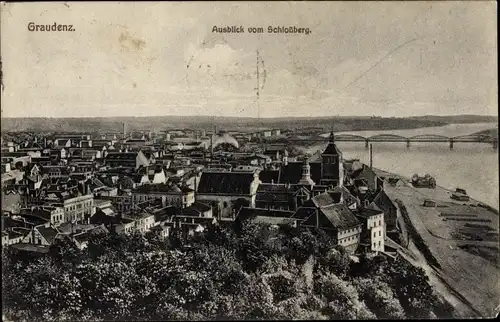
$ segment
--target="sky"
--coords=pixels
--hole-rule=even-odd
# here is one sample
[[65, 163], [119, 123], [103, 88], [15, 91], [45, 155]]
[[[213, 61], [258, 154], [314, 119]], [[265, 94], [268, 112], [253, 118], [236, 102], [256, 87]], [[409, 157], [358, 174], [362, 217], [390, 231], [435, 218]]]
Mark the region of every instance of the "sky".
[[[469, 114], [498, 115], [496, 2], [445, 2], [272, 2], [209, 2], [62, 3], [1, 3], [1, 51], [3, 70], [2, 117], [59, 117], [197, 115], [254, 117], [374, 115], [392, 117]], [[75, 32], [32, 32], [27, 29], [30, 22], [37, 24], [72, 24]], [[267, 26], [310, 28], [311, 34], [267, 34]], [[245, 33], [213, 33], [213, 27], [243, 26]], [[265, 34], [252, 34], [246, 30], [250, 27], [264, 27]], [[259, 67], [259, 100], [257, 94], [257, 64]]]

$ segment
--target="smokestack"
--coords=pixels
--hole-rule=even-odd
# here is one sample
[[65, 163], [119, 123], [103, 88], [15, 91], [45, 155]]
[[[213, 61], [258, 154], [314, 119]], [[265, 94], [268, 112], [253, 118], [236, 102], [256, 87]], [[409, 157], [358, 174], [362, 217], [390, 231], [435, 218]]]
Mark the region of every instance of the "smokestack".
[[123, 140], [127, 139], [126, 138], [126, 125], [127, 124], [123, 123]]
[[373, 148], [371, 143], [369, 147], [371, 148], [369, 149], [370, 155], [370, 168], [372, 168], [373, 160]]

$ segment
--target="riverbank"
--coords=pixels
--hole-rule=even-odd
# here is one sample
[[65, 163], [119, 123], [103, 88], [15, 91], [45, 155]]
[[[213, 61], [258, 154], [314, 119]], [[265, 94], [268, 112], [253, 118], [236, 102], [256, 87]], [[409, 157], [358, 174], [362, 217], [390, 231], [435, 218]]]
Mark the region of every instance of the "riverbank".
[[[439, 186], [434, 189], [414, 188], [409, 182], [409, 178], [376, 169], [377, 174], [384, 176], [398, 177], [404, 182], [403, 186], [395, 187], [387, 184], [385, 191], [392, 200], [396, 200], [414, 245], [423, 256], [435, 276], [448, 286], [451, 294], [482, 317], [488, 317], [495, 316], [497, 307], [500, 302], [500, 291], [498, 282], [500, 278], [500, 271], [498, 267], [498, 210], [490, 207], [478, 207], [479, 202], [473, 199], [468, 202], [456, 202], [450, 198], [451, 191]], [[436, 201], [438, 207], [422, 207], [425, 199], [431, 199]], [[474, 219], [469, 222], [468, 218]]]

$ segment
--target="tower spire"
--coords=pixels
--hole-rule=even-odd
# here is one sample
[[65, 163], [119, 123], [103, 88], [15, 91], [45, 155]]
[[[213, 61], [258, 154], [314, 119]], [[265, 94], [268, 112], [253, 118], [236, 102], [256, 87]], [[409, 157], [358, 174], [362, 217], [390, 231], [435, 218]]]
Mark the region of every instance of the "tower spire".
[[329, 142], [334, 143], [335, 141], [334, 133], [333, 130], [330, 132], [329, 141]]
[[302, 177], [298, 184], [305, 185], [309, 185], [311, 186], [315, 184], [313, 180], [311, 179], [310, 174], [310, 167], [308, 157], [306, 156], [304, 160], [304, 163], [302, 167]]

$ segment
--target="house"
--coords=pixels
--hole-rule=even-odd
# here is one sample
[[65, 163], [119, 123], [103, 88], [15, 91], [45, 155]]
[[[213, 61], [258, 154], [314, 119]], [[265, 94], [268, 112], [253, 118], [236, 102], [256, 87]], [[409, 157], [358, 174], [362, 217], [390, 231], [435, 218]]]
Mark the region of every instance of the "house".
[[132, 233], [135, 229], [136, 225], [135, 220], [124, 218], [119, 215], [106, 215], [103, 211], [99, 211], [89, 219], [90, 224], [99, 225], [104, 225], [108, 231], [113, 232], [120, 234], [125, 234]]
[[330, 192], [336, 195], [340, 195], [340, 202], [345, 204], [350, 210], [355, 210], [360, 206], [361, 202], [359, 198], [348, 189], [349, 188], [345, 186], [339, 187], [340, 186], [333, 188]]
[[260, 183], [257, 189], [255, 201], [255, 207], [260, 208], [274, 209], [291, 210], [295, 211], [300, 206], [311, 197], [311, 191], [300, 185], [265, 183]]
[[66, 217], [65, 215], [64, 208], [55, 206], [47, 205], [43, 205], [41, 206], [33, 206], [29, 209], [21, 209], [20, 215], [25, 218], [29, 218], [36, 217], [48, 223], [53, 226], [58, 226], [66, 221]]
[[386, 236], [384, 216], [384, 212], [374, 204], [372, 204], [367, 208], [361, 208], [357, 215], [358, 219], [362, 222], [363, 226], [363, 232], [361, 236], [361, 245], [367, 250], [374, 252], [385, 251], [385, 240]]
[[128, 219], [134, 222], [134, 229], [139, 232], [144, 233], [148, 232], [152, 227], [156, 225], [155, 216], [153, 213], [150, 213], [146, 211], [140, 211], [142, 212], [128, 214], [123, 216], [124, 219]]
[[160, 165], [156, 165], [151, 167], [142, 167], [138, 169], [137, 173], [134, 177], [134, 181], [137, 186], [145, 184], [159, 184], [163, 183], [163, 184], [167, 182], [167, 176], [162, 166]]
[[100, 225], [95, 227], [94, 227], [73, 235], [71, 237], [75, 243], [77, 247], [81, 250], [87, 248], [89, 240], [94, 236], [96, 235], [109, 233], [109, 231], [103, 226], [105, 225]]
[[33, 227], [31, 231], [23, 238], [22, 243], [26, 243], [46, 246], [50, 246], [54, 241], [59, 232], [55, 227], [50, 226], [45, 224]]
[[146, 167], [150, 165], [150, 160], [146, 157], [142, 151], [136, 152], [108, 152], [105, 157], [105, 164], [111, 167], [121, 167], [126, 168], [139, 169], [141, 166]]
[[260, 183], [258, 176], [258, 172], [237, 172], [215, 171], [205, 172], [202, 173], [196, 194], [196, 200], [209, 203], [213, 207], [214, 214], [217, 218], [233, 216], [234, 210], [245, 204], [255, 206], [255, 198], [258, 186]]
[[58, 207], [62, 207], [64, 210], [63, 222], [78, 221], [82, 221], [87, 219], [92, 216], [95, 212], [94, 202], [94, 198], [92, 194], [80, 195], [82, 194], [70, 194], [66, 192], [59, 192], [50, 195], [47, 201], [54, 206]]
[[367, 187], [368, 191], [372, 192], [377, 191], [383, 187], [383, 182], [375, 173], [371, 168], [363, 164], [361, 169], [355, 171], [351, 173], [351, 177], [354, 181], [355, 185], [359, 186], [363, 186]]
[[65, 177], [69, 176], [70, 170], [68, 166], [64, 165], [47, 165], [42, 167], [42, 169], [43, 173], [47, 174], [49, 178], [58, 178]]
[[246, 157], [241, 160], [242, 163], [255, 166], [262, 166], [268, 164], [270, 164], [272, 160], [270, 157], [262, 154], [253, 154], [251, 155]]
[[162, 224], [155, 226], [150, 229], [150, 231], [156, 234], [160, 237], [160, 239], [164, 240], [168, 239], [171, 233], [171, 231], [172, 227], [164, 223], [160, 223]]
[[100, 194], [99, 199], [103, 199], [111, 201], [112, 205], [116, 210], [117, 213], [128, 213], [130, 210], [132, 206], [132, 198], [131, 194], [124, 192], [125, 193], [114, 195], [101, 195]]
[[173, 218], [174, 228], [180, 228], [185, 225], [187, 224], [196, 225], [195, 227], [199, 226], [203, 227], [203, 230], [212, 225], [215, 225], [217, 222], [216, 218], [210, 217], [187, 216], [185, 216], [187, 215], [177, 215]]
[[397, 222], [401, 215], [399, 208], [389, 197], [383, 189], [375, 196], [373, 202], [376, 206], [384, 212], [384, 219], [386, 226], [387, 232], [395, 231], [397, 228]]
[[362, 230], [362, 224], [345, 204], [330, 204], [329, 202], [327, 206], [315, 207], [300, 207], [291, 218], [301, 219], [300, 227], [309, 228], [319, 228], [337, 239], [337, 244], [342, 246], [350, 253], [354, 253], [358, 247]]
[[172, 205], [179, 207], [189, 207], [195, 200], [194, 190], [184, 186], [180, 187], [176, 184], [166, 183], [168, 184], [151, 184], [139, 186], [131, 191], [132, 199], [132, 204], [137, 204], [149, 200], [160, 199], [163, 206]]
[[212, 218], [213, 214], [212, 207], [206, 204], [201, 202], [196, 201], [188, 207], [182, 209], [182, 214], [187, 216], [198, 217]]
[[272, 135], [272, 131], [270, 130], [264, 130], [266, 131], [262, 131], [261, 134], [262, 137], [271, 137]]
[[22, 232], [18, 230], [10, 229], [11, 230], [2, 231], [2, 246], [8, 246], [21, 243], [24, 238], [29, 231], [29, 229], [27, 233], [26, 231]]

